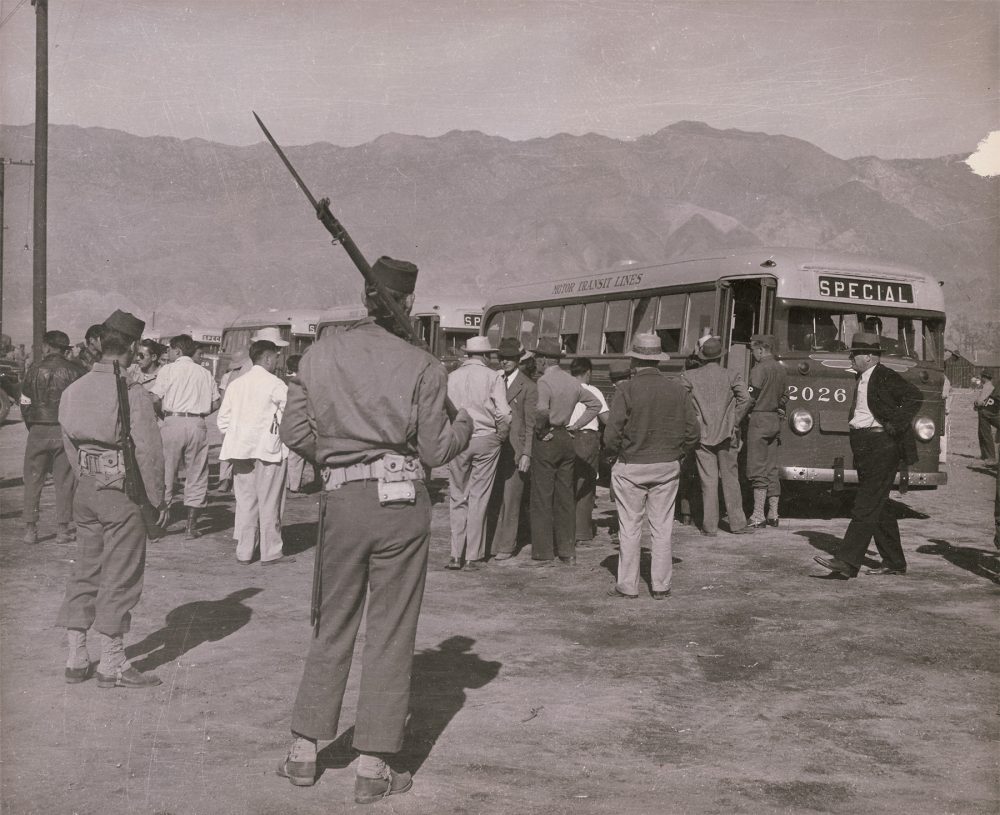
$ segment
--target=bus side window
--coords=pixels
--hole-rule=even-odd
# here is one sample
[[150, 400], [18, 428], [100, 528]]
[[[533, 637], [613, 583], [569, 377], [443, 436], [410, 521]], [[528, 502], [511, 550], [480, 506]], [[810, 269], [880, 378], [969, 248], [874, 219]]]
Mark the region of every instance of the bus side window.
[[527, 349], [532, 349], [536, 347], [539, 328], [539, 323], [541, 315], [540, 309], [526, 309], [523, 313], [520, 330], [520, 339], [523, 346]]
[[630, 304], [628, 300], [616, 300], [608, 303], [608, 307], [604, 329], [604, 341], [602, 353], [622, 353], [627, 350], [625, 346]]
[[500, 312], [493, 315], [486, 327], [485, 335], [489, 340], [492, 347], [497, 349], [502, 333], [504, 312]]
[[665, 295], [660, 298], [660, 306], [655, 332], [660, 338], [662, 350], [673, 354], [680, 350], [680, 345], [685, 307], [686, 295], [682, 294]]
[[579, 351], [579, 338], [583, 314], [583, 304], [571, 304], [564, 307], [563, 322], [560, 335], [561, 345], [567, 353], [574, 354]]
[[697, 341], [707, 329], [712, 329], [715, 304], [715, 291], [703, 291], [701, 292], [694, 292], [689, 295], [688, 317], [684, 343], [681, 350], [686, 351], [694, 351]]
[[562, 306], [550, 306], [545, 308], [542, 312], [541, 324], [538, 336], [541, 337], [559, 338], [562, 315]]
[[584, 320], [581, 341], [577, 352], [584, 353], [601, 353], [601, 340], [604, 318], [605, 302], [592, 302], [585, 305]]
[[632, 319], [630, 334], [631, 340], [634, 340], [635, 335], [641, 333], [654, 333], [654, 329], [656, 313], [657, 298], [653, 297], [644, 297], [639, 299], [633, 300]]

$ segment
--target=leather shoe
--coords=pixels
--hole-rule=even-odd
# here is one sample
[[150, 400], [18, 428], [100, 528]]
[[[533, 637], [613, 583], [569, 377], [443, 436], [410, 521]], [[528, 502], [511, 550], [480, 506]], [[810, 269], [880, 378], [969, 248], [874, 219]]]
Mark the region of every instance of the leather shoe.
[[252, 562], [252, 560], [245, 560], [238, 558], [237, 559], [237, 563], [241, 565], [250, 565]]
[[361, 804], [372, 803], [394, 794], [400, 794], [409, 791], [413, 784], [411, 774], [407, 772], [396, 772], [389, 769], [389, 778], [372, 778], [356, 776], [355, 785], [355, 802]]
[[746, 528], [753, 529], [763, 529], [767, 527], [767, 521], [765, 520], [755, 521], [757, 520], [749, 520]]
[[818, 563], [831, 571], [836, 572], [850, 578], [855, 577], [857, 572], [853, 567], [835, 557], [825, 557], [816, 555], [813, 559]]
[[651, 591], [651, 595], [653, 599], [663, 599], [667, 598], [671, 595], [671, 591], [672, 590], [668, 589], [663, 591]]
[[607, 590], [607, 596], [612, 597], [622, 598], [632, 600], [636, 600], [638, 597], [638, 595], [633, 595], [624, 593], [619, 590], [616, 585]]
[[514, 553], [498, 553], [492, 558], [496, 561], [501, 562], [507, 560], [514, 559]]
[[450, 570], [461, 570], [462, 566], [461, 560], [456, 557], [450, 557], [448, 562], [445, 567], [445, 569]]
[[577, 562], [576, 556], [559, 556], [558, 560], [561, 564], [569, 566], [575, 566]]
[[65, 681], [69, 684], [75, 684], [84, 682], [92, 676], [96, 663], [88, 663], [87, 667], [73, 668], [67, 667], [65, 670]]
[[288, 563], [294, 563], [296, 559], [292, 556], [282, 555], [277, 558], [269, 560], [262, 560], [261, 564], [265, 566]]
[[474, 560], [470, 561], [467, 561], [465, 565], [465, 570], [472, 570], [472, 571], [485, 569], [486, 565], [486, 561], [482, 560]]
[[731, 534], [737, 535], [752, 534], [755, 532], [755, 528], [748, 525], [743, 527], [731, 530], [730, 529]]
[[765, 520], [767, 526], [779, 527], [780, 519], [778, 518], [769, 518]]
[[888, 576], [893, 575], [905, 575], [907, 571], [905, 567], [901, 568], [893, 568], [885, 566], [880, 566], [882, 567], [866, 569], [865, 572], [868, 575]]
[[299, 786], [311, 786], [315, 784], [316, 778], [316, 761], [293, 761], [289, 755], [279, 764], [276, 771], [278, 776], [288, 779], [292, 785]]
[[106, 675], [96, 672], [97, 686], [104, 689], [120, 687], [129, 688], [147, 688], [162, 684], [161, 680], [153, 673], [143, 673], [131, 666], [125, 670], [117, 672], [113, 675]]

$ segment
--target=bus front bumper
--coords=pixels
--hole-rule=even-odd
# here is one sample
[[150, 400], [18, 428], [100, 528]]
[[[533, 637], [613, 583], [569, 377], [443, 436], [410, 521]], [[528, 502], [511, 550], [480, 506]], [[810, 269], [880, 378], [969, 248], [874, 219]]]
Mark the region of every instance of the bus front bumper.
[[[780, 472], [780, 479], [796, 482], [834, 482], [834, 468], [790, 467], [781, 467]], [[910, 470], [908, 487], [935, 487], [947, 484], [947, 472], [920, 472]], [[858, 484], [858, 472], [852, 469], [843, 469], [843, 484]], [[899, 473], [894, 479], [894, 485], [899, 486]]]

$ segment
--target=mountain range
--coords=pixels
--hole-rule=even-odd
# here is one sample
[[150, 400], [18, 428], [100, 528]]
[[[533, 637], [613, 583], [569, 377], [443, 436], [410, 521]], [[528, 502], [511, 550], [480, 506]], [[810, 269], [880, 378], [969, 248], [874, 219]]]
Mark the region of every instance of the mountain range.
[[[926, 159], [837, 158], [800, 139], [680, 122], [629, 142], [592, 134], [514, 141], [470, 131], [453, 131], [434, 138], [388, 134], [360, 146], [340, 147], [325, 143], [285, 147], [289, 157], [316, 196], [331, 196], [331, 208], [372, 263], [381, 253], [414, 260], [421, 268], [420, 292], [466, 296], [481, 305], [498, 286], [603, 270], [627, 260], [648, 263], [728, 248], [783, 245], [846, 251], [921, 267], [944, 281], [951, 346], [1000, 342], [997, 271], [1000, 266], [1000, 179], [976, 176], [958, 155]], [[54, 125], [50, 129], [48, 201], [49, 327], [65, 327], [76, 341], [87, 326], [118, 306], [171, 325], [221, 325], [242, 312], [274, 306], [314, 308], [359, 300], [360, 278], [343, 249], [336, 248], [268, 144], [241, 147], [164, 137], [141, 137], [106, 129]], [[25, 341], [30, 335], [31, 265], [31, 168], [6, 167], [3, 331]], [[33, 156], [33, 127], [2, 126], [0, 155], [23, 160]], [[276, 119], [267, 123], [280, 142], [282, 125]]]

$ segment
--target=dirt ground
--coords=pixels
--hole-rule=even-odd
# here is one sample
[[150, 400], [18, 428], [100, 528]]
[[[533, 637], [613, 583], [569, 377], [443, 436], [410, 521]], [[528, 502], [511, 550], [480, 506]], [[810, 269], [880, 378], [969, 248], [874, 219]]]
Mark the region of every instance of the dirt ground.
[[[1000, 806], [998, 731], [998, 553], [992, 545], [993, 475], [979, 466], [970, 391], [956, 393], [949, 455], [950, 485], [935, 492], [911, 492], [896, 503], [910, 570], [907, 576], [830, 581], [811, 558], [836, 547], [848, 523], [836, 502], [812, 500], [785, 507], [782, 527], [748, 536], [701, 537], [692, 527], [675, 527], [673, 596], [667, 600], [616, 601], [605, 596], [617, 559], [607, 535], [607, 490], [600, 490], [597, 544], [580, 552], [578, 566], [539, 570], [526, 567], [527, 554], [478, 572], [446, 572], [448, 525], [445, 481], [437, 479], [428, 585], [418, 635], [406, 761], [416, 773], [412, 792], [373, 805], [385, 813], [649, 813], [653, 815], [699, 813], [997, 813]], [[12, 814], [262, 815], [353, 811], [353, 756], [349, 749], [356, 677], [350, 683], [339, 739], [321, 751], [322, 775], [313, 788], [294, 788], [273, 772], [288, 743], [290, 710], [310, 636], [308, 613], [316, 498], [295, 496], [288, 503], [284, 540], [298, 561], [283, 567], [238, 566], [231, 537], [232, 499], [212, 494], [209, 515], [212, 534], [192, 542], [177, 533], [150, 545], [144, 591], [127, 643], [133, 660], [165, 681], [152, 691], [99, 690], [94, 683], [64, 683], [64, 634], [53, 625], [75, 550], [54, 543], [51, 487], [43, 493], [43, 540], [33, 547], [22, 544], [20, 462], [26, 432], [18, 422], [0, 430], [2, 734], [2, 812]]]

